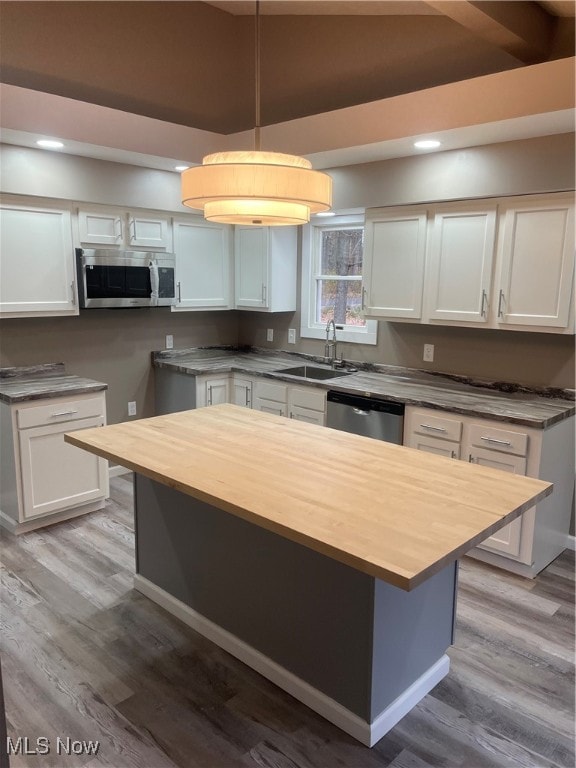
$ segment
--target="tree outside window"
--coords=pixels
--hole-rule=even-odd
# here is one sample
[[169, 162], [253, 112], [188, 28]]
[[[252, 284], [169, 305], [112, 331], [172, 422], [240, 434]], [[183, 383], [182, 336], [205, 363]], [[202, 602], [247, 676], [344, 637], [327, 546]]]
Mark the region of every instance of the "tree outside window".
[[361, 314], [362, 301], [363, 227], [349, 227], [347, 228], [324, 228], [319, 231], [320, 241], [317, 253], [316, 284], [316, 322], [324, 325], [332, 318], [337, 325], [350, 326], [359, 328], [367, 325]]

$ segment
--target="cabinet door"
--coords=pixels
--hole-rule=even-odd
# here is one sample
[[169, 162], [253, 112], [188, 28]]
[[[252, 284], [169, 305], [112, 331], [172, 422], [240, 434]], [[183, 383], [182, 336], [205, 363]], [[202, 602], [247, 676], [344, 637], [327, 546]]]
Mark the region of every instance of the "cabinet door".
[[255, 396], [253, 402], [253, 409], [276, 415], [286, 417], [287, 415], [287, 407], [286, 403], [282, 403], [277, 401], [271, 400], [257, 396]]
[[23, 518], [27, 519], [69, 508], [105, 497], [107, 490], [107, 462], [83, 450], [64, 442], [64, 434], [80, 429], [102, 426], [103, 422], [101, 417], [79, 421], [19, 430], [19, 438], [23, 496]]
[[170, 232], [168, 219], [136, 215], [131, 213], [128, 217], [128, 243], [130, 247], [148, 247], [160, 250], [165, 250], [169, 248], [170, 242], [169, 238]]
[[564, 196], [554, 201], [548, 200], [516, 204], [511, 203], [506, 206], [499, 248], [501, 266], [497, 305], [497, 322], [502, 326], [508, 324], [563, 328], [568, 327], [574, 268], [574, 205], [571, 199]]
[[35, 208], [5, 204], [0, 210], [0, 229], [2, 258], [0, 264], [0, 313], [12, 316], [56, 315], [78, 315], [71, 217], [70, 211], [50, 208]]
[[215, 308], [231, 308], [231, 285], [232, 253], [230, 228], [228, 227], [188, 222], [174, 221], [174, 236], [176, 261], [177, 303], [173, 310]]
[[295, 405], [291, 405], [289, 413], [289, 418], [319, 425], [324, 426], [325, 422], [325, 416], [324, 412], [302, 407]]
[[466, 206], [436, 211], [433, 222], [429, 258], [429, 271], [426, 290], [428, 320], [447, 320], [486, 323], [488, 319], [488, 305], [490, 294], [493, 257], [495, 248], [496, 210], [495, 204], [490, 210], [480, 210]]
[[198, 377], [197, 381], [196, 400], [196, 406], [200, 407], [220, 404], [229, 402], [230, 383], [228, 375], [218, 377]]
[[237, 227], [235, 231], [235, 268], [236, 272], [235, 303], [238, 308], [259, 308], [264, 309], [268, 307], [268, 230], [263, 227]]
[[[526, 458], [490, 450], [471, 447], [465, 451], [469, 461], [482, 466], [490, 467], [504, 471], [522, 475], [526, 474]], [[522, 523], [522, 517], [519, 517], [489, 537], [478, 546], [483, 549], [501, 553], [517, 558], [520, 554]]]
[[413, 432], [404, 443], [404, 445], [423, 451], [447, 457], [447, 458], [460, 459], [460, 444], [432, 437], [423, 436]]
[[232, 403], [238, 405], [250, 408], [252, 407], [252, 382], [248, 379], [240, 378], [234, 375], [232, 385]]
[[421, 319], [426, 239], [427, 215], [426, 210], [419, 209], [409, 213], [405, 210], [400, 214], [391, 213], [373, 220], [367, 220], [365, 228], [364, 273], [364, 312], [367, 317], [410, 318]]
[[78, 218], [79, 236], [82, 244], [122, 247], [124, 236], [124, 226], [122, 213], [113, 211], [108, 212], [104, 211], [92, 211], [78, 210]]

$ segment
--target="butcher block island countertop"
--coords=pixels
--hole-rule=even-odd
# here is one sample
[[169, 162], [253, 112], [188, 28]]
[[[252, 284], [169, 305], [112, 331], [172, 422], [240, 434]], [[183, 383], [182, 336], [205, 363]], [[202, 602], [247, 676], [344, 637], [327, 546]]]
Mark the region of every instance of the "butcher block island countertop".
[[417, 450], [226, 404], [66, 434], [66, 441], [124, 466], [147, 477], [404, 590], [412, 590], [553, 491], [551, 483], [443, 458]]

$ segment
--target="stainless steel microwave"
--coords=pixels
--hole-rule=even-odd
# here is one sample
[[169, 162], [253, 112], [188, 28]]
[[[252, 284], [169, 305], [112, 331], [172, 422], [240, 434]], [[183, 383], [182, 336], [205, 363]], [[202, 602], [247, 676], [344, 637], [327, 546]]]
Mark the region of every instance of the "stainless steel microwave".
[[81, 308], [127, 308], [169, 306], [175, 303], [175, 254], [154, 252], [132, 251], [119, 251], [99, 249], [76, 249], [76, 257], [78, 280], [79, 304]]

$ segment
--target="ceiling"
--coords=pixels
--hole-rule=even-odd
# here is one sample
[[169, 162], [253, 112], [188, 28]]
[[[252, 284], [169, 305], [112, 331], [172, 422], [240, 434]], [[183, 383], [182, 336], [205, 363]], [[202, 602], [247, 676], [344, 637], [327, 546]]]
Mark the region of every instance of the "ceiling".
[[[466, 0], [307, 1], [261, 0], [261, 121], [263, 126], [280, 126], [362, 105], [370, 105], [456, 83], [517, 70], [574, 56], [574, 0], [470, 2]], [[10, 86], [222, 136], [232, 136], [254, 128], [255, 118], [254, 2], [238, 0], [219, 2], [73, 2], [26, 0], [0, 3], [0, 81]], [[1, 136], [5, 142], [18, 143], [11, 124]]]

